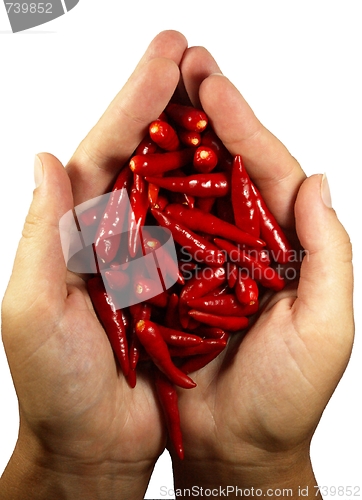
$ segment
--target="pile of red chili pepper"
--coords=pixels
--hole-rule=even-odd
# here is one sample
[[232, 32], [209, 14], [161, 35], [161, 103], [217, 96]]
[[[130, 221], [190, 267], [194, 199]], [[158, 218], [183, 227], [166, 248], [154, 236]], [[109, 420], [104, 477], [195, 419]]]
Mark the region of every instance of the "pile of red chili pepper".
[[[241, 156], [232, 157], [210, 126], [208, 118], [202, 110], [171, 102], [158, 119], [150, 124], [147, 135], [118, 175], [105, 210], [97, 217], [91, 210], [83, 215], [83, 222], [98, 226], [94, 247], [98, 261], [107, 271], [95, 274], [87, 282], [87, 287], [97, 315], [106, 332], [121, 370], [132, 388], [136, 386], [136, 371], [139, 363], [149, 363], [171, 442], [180, 458], [184, 456], [176, 387], [190, 389], [196, 386], [189, 374], [204, 367], [225, 349], [229, 335], [247, 329], [250, 318], [258, 312], [260, 294], [264, 289], [281, 290], [285, 283], [274, 267], [289, 262], [292, 248], [246, 171]], [[120, 225], [124, 224], [124, 199], [128, 194], [131, 210], [128, 221], [127, 246], [129, 259], [151, 253], [160, 248], [162, 243], [141, 228], [156, 225], [169, 229], [175, 243], [178, 257], [177, 282], [169, 289], [158, 293], [154, 277], [143, 275], [128, 276], [120, 264]], [[115, 298], [105, 290], [104, 277], [111, 289], [119, 292], [132, 281], [133, 305], [119, 309]], [[164, 263], [175, 271], [175, 262], [164, 252]]]

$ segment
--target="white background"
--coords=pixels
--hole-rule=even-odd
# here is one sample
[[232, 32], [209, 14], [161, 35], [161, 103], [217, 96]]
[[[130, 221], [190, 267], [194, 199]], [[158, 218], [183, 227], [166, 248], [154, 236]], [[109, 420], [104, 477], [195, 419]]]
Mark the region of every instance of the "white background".
[[[12, 35], [2, 1], [0, 7], [0, 251], [1, 260], [0, 297], [4, 293], [23, 223], [32, 195], [34, 153], [49, 150], [65, 164], [78, 143], [93, 125], [125, 81], [151, 39], [162, 29], [176, 29], [184, 33], [191, 45], [205, 45], [215, 57], [224, 73], [236, 84], [263, 123], [283, 142], [302, 165], [307, 174], [327, 172], [331, 188], [334, 207], [350, 235], [354, 246], [356, 322], [357, 335], [350, 363], [322, 418], [313, 440], [312, 460], [319, 485], [336, 486], [361, 485], [361, 411], [359, 406], [362, 357], [359, 329], [361, 315], [361, 226], [360, 185], [362, 129], [361, 71], [362, 33], [359, 1], [243, 1], [185, 0], [177, 4], [167, 1], [80, 0], [80, 4], [65, 16], [27, 32]], [[18, 427], [17, 402], [2, 345], [0, 345], [0, 473], [4, 469], [15, 444]], [[160, 485], [172, 486], [172, 474], [168, 455], [164, 454], [156, 466], [146, 498], [160, 498]]]

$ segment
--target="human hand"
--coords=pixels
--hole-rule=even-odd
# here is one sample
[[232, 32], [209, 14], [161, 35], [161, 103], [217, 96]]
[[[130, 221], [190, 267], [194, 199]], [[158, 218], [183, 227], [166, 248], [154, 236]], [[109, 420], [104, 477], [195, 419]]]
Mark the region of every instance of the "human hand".
[[17, 446], [2, 479], [1, 488], [12, 488], [12, 498], [58, 498], [66, 493], [73, 498], [115, 498], [111, 495], [123, 491], [123, 498], [142, 498], [155, 462], [164, 447], [165, 437], [152, 387], [145, 376], [140, 375], [135, 389], [130, 389], [125, 379], [118, 372], [111, 347], [95, 315], [82, 279], [67, 271], [60, 242], [59, 219], [74, 206], [106, 192], [114, 180], [118, 169], [129, 157], [144, 135], [150, 121], [158, 117], [170, 99], [179, 81], [178, 65], [186, 47], [186, 41], [180, 33], [164, 32], [154, 39], [131, 77], [97, 124], [81, 143], [65, 169], [56, 158], [48, 154], [41, 154], [36, 177], [38, 183], [19, 246], [12, 275], [2, 306], [3, 340], [19, 402], [20, 416], [20, 431]]
[[[216, 132], [233, 155], [242, 154], [248, 172], [280, 224], [291, 235], [295, 232], [305, 252], [299, 282], [270, 297], [259, 318], [242, 340], [236, 336], [232, 338], [226, 351], [209, 365], [191, 376], [198, 385], [194, 390], [180, 393], [179, 404], [186, 459], [182, 463], [174, 456], [175, 489], [200, 485], [211, 488], [226, 485], [261, 488], [288, 486], [304, 485], [312, 485], [314, 481], [309, 455], [310, 441], [324, 409], [346, 367], [352, 347], [354, 328], [352, 305], [352, 289], [353, 285], [350, 240], [331, 206], [327, 180], [320, 175], [314, 175], [307, 179], [298, 163], [278, 139], [262, 126], [238, 91], [221, 72], [210, 54], [204, 48], [194, 47], [186, 51], [181, 66], [186, 91], [195, 105], [201, 105], [209, 117]], [[316, 494], [311, 486], [310, 494]]]

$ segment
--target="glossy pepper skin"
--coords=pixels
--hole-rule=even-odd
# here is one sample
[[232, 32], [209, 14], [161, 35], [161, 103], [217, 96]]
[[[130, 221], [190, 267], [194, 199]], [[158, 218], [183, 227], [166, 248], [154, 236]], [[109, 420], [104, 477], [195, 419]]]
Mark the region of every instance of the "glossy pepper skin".
[[219, 266], [225, 262], [225, 255], [214, 245], [201, 236], [197, 235], [186, 227], [154, 208], [150, 209], [157, 222], [163, 227], [169, 229], [175, 241], [190, 252], [194, 257], [196, 261], [204, 262], [212, 266]]
[[176, 123], [185, 129], [192, 131], [203, 132], [206, 128], [208, 124], [208, 118], [204, 111], [195, 108], [191, 106], [182, 105], [177, 103], [169, 103], [165, 110], [167, 115], [173, 119]]
[[106, 333], [112, 348], [119, 363], [125, 378], [129, 373], [129, 360], [127, 336], [126, 326], [122, 312], [116, 305], [112, 299], [107, 293], [104, 287], [102, 277], [98, 276], [87, 280], [87, 289], [94, 307], [96, 313]]
[[272, 289], [276, 291], [279, 291], [283, 289], [285, 285], [284, 279], [272, 268], [263, 264], [254, 256], [234, 245], [230, 242], [219, 238], [215, 238], [214, 241], [218, 247], [226, 251], [232, 263], [237, 263], [249, 271], [253, 279], [259, 282], [264, 286]]
[[174, 364], [171, 358], [168, 347], [155, 323], [148, 320], [141, 320], [136, 323], [135, 330], [137, 335], [144, 348], [160, 371], [165, 374], [168, 379], [174, 384], [180, 387], [187, 389], [193, 388], [197, 385], [180, 370]]
[[176, 390], [174, 386], [160, 370], [156, 370], [155, 377], [155, 386], [158, 397], [163, 413], [170, 440], [178, 456], [182, 460], [184, 457], [184, 452], [181, 428], [180, 423], [180, 416], [178, 406], [178, 398]]
[[103, 263], [109, 263], [115, 258], [120, 244], [121, 234], [125, 219], [125, 215], [127, 212], [126, 208], [128, 201], [128, 193], [131, 187], [132, 175], [128, 168], [124, 168], [118, 176], [111, 193], [105, 210], [99, 224], [95, 238], [94, 246], [97, 256]]
[[146, 180], [172, 192], [178, 192], [188, 194], [197, 197], [222, 197], [228, 194], [230, 190], [230, 177], [226, 174], [222, 172], [217, 173], [203, 174], [195, 174], [184, 177], [154, 177], [146, 176]]
[[177, 134], [175, 130], [168, 122], [159, 119], [152, 122], [149, 126], [149, 134], [151, 138], [158, 146], [167, 151], [173, 151], [177, 150], [180, 146], [180, 141]]
[[222, 237], [238, 243], [242, 245], [246, 245], [259, 248], [265, 246], [265, 242], [239, 229], [233, 225], [220, 219], [214, 215], [203, 211], [197, 208], [189, 209], [185, 206], [181, 204], [169, 204], [165, 209], [164, 213], [170, 216], [176, 221], [181, 222], [192, 230], [205, 232], [205, 233]]
[[189, 313], [190, 316], [200, 322], [212, 326], [223, 328], [228, 331], [233, 332], [241, 330], [247, 327], [249, 322], [247, 317], [231, 316], [223, 316], [205, 312], [194, 310], [190, 310]]
[[132, 172], [145, 176], [156, 176], [175, 169], [183, 167], [193, 160], [194, 150], [193, 148], [185, 148], [180, 150], [162, 153], [152, 153], [144, 155], [136, 155], [131, 158], [129, 165]]
[[270, 211], [261, 196], [255, 185], [252, 185], [252, 190], [256, 200], [256, 204], [260, 218], [260, 229], [263, 240], [266, 242], [274, 260], [278, 263], [283, 264], [289, 262], [293, 256], [293, 251], [291, 246], [283, 231]]
[[253, 235], [258, 238], [260, 234], [260, 228], [259, 213], [257, 209], [255, 195], [252, 189], [252, 184], [248, 174], [244, 166], [241, 155], [237, 155], [234, 159], [232, 170], [232, 178], [231, 183], [232, 187], [231, 192], [231, 197], [234, 215], [235, 223], [237, 227], [246, 232]]
[[200, 311], [215, 314], [222, 316], [249, 316], [258, 311], [258, 304], [256, 300], [253, 304], [244, 305], [240, 304], [236, 297], [232, 294], [227, 294], [216, 297], [210, 297], [206, 296], [186, 302], [190, 308]]

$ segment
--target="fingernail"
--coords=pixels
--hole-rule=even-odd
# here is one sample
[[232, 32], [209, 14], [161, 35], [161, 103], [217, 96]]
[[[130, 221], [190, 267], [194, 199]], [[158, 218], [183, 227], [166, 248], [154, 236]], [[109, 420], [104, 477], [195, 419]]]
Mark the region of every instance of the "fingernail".
[[43, 172], [43, 166], [41, 160], [38, 155], [35, 155], [34, 164], [34, 179], [36, 187], [39, 187], [43, 180], [44, 175]]
[[330, 190], [328, 180], [326, 174], [324, 173], [322, 177], [321, 186], [321, 196], [324, 203], [328, 208], [332, 208], [332, 202]]

